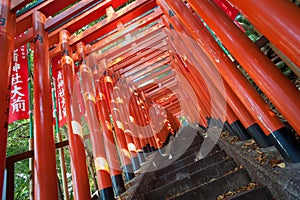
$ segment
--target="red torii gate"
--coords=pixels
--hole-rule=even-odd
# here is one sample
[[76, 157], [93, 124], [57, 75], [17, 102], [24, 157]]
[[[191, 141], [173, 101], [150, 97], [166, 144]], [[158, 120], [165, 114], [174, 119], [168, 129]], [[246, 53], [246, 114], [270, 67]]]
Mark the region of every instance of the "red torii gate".
[[[171, 23], [172, 27], [193, 37], [198, 44], [190, 49], [196, 56], [196, 61], [200, 62], [197, 52], [201, 48], [213, 64], [219, 71], [226, 82], [230, 95], [227, 101], [235, 113], [228, 117], [233, 122], [240, 119], [247, 129], [260, 128], [288, 161], [299, 162], [299, 145], [289, 135], [281, 122], [267, 109], [266, 105], [222, 51], [198, 18], [190, 11], [182, 1], [157, 0], [162, 10], [158, 9], [135, 22], [130, 22], [156, 6], [156, 1], [138, 0], [116, 12], [113, 9], [127, 2], [106, 0], [101, 2], [93, 0], [79, 2], [67, 10], [53, 17], [49, 17], [75, 1], [60, 1], [48, 0], [41, 3], [16, 18], [16, 11], [25, 6], [30, 1], [11, 0], [0, 0], [0, 42], [3, 46], [0, 50], [0, 57], [4, 58], [0, 70], [0, 89], [1, 95], [0, 102], [4, 102], [0, 107], [1, 132], [0, 137], [0, 188], [2, 188], [3, 173], [5, 165], [8, 111], [9, 79], [12, 51], [17, 47], [30, 41], [34, 41], [35, 55], [34, 75], [35, 86], [34, 90], [35, 104], [34, 112], [35, 116], [35, 179], [36, 183], [35, 198], [48, 199], [57, 197], [57, 183], [55, 171], [55, 158], [52, 123], [52, 117], [49, 73], [49, 57], [55, 57], [62, 51], [59, 35], [64, 29], [72, 33], [107, 13], [107, 18], [98, 23], [91, 28], [75, 36], [71, 36], [67, 43], [75, 52], [77, 43], [82, 42], [89, 44], [96, 41], [93, 45], [88, 46], [84, 56], [91, 54], [123, 37], [131, 39], [130, 43], [118, 49], [114, 48], [107, 52], [97, 57], [97, 62], [104, 60], [113, 71], [129, 77], [141, 69], [139, 65], [150, 65], [164, 58], [171, 58], [173, 64], [179, 73], [186, 74], [186, 68], [191, 71], [186, 77], [196, 89], [204, 83], [196, 79], [200, 75], [190, 66], [186, 66], [186, 62], [179, 57], [173, 58], [167, 51], [166, 44], [159, 43], [168, 36], [162, 29], [165, 25], [157, 19], [165, 13], [164, 23]], [[274, 72], [272, 64], [260, 53], [258, 48], [253, 45], [214, 4], [208, 1], [199, 2], [188, 0], [189, 4], [221, 39], [225, 46], [250, 74], [267, 96], [283, 114], [296, 131], [300, 134], [298, 113], [300, 108], [297, 104], [300, 99], [299, 92], [278, 72]], [[279, 0], [275, 3], [268, 0], [263, 0], [262, 4], [276, 14], [276, 20], [271, 22], [276, 31], [280, 32], [279, 36], [273, 37], [274, 30], [266, 27], [260, 19], [264, 18], [270, 20], [268, 13], [260, 12], [261, 18], [259, 19], [251, 15], [251, 8], [262, 9], [256, 6], [254, 2], [246, 6], [239, 0], [229, 0], [235, 5], [256, 25], [266, 37], [272, 41], [299, 67], [298, 58], [299, 44], [300, 26], [294, 20], [300, 18], [298, 8], [283, 0]], [[175, 74], [171, 74], [157, 80], [154, 74], [140, 82], [153, 80], [153, 83], [136, 89], [142, 92], [146, 101], [159, 100], [160, 96], [146, 94], [159, 92], [159, 84], [174, 80]], [[156, 25], [144, 31], [144, 35], [139, 37], [133, 37], [129, 35], [137, 29], [157, 20]], [[170, 100], [164, 104], [174, 114], [180, 112], [179, 102]], [[77, 199], [85, 199], [89, 195], [89, 189], [83, 190], [86, 186], [76, 185], [78, 192]], [[194, 122], [206, 125], [205, 117], [212, 117], [209, 109], [200, 114], [200, 121]], [[209, 99], [202, 98], [198, 92], [198, 100], [202, 102], [202, 108], [209, 107]], [[250, 117], [244, 118], [236, 111], [244, 107], [248, 110], [243, 113]], [[147, 140], [134, 139], [136, 144], [143, 148]], [[71, 49], [68, 56], [73, 57], [75, 61], [81, 60], [78, 52], [73, 55]], [[28, 33], [24, 38], [11, 39], [28, 29]], [[282, 32], [277, 30], [285, 27], [289, 27], [293, 32]], [[143, 112], [137, 104], [134, 110], [136, 115]], [[267, 140], [262, 133], [255, 139], [258, 141]], [[279, 7], [285, 7], [288, 13], [277, 12]], [[217, 24], [210, 19], [218, 17], [222, 24]], [[147, 118], [137, 118], [137, 122], [146, 122]], [[276, 43], [279, 39], [286, 42], [284, 46]], [[250, 62], [254, 56], [260, 62]], [[157, 73], [161, 74], [170, 70], [166, 69]], [[235, 45], [231, 45], [230, 39], [234, 39]], [[152, 138], [149, 143], [156, 145]], [[285, 23], [279, 23], [279, 19], [283, 19]], [[209, 77], [212, 82], [217, 84], [213, 78]], [[257, 71], [251, 71], [250, 67], [257, 69]], [[183, 44], [189, 45], [184, 39]], [[141, 48], [142, 53], [135, 48]], [[180, 47], [174, 45], [175, 50]], [[120, 32], [113, 33], [114, 29]], [[49, 52], [49, 47], [54, 48]], [[258, 135], [250, 135], [254, 138]]]

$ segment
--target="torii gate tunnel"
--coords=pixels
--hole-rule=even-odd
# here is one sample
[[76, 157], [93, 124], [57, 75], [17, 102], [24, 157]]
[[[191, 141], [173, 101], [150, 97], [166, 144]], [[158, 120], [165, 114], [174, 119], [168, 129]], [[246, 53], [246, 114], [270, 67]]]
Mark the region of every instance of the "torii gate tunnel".
[[[299, 76], [300, 58], [300, 9], [288, 0], [250, 0], [246, 2], [241, 0], [137, 0], [129, 2], [125, 0], [63, 0], [40, 0], [32, 2], [28, 0], [0, 0], [0, 139], [0, 185], [1, 197], [6, 193], [6, 199], [14, 199], [14, 163], [33, 156], [33, 171], [34, 199], [58, 199], [58, 192], [55, 149], [69, 144], [71, 161], [74, 198], [85, 200], [91, 198], [86, 160], [85, 139], [90, 141], [95, 164], [99, 194], [104, 199], [113, 199], [125, 191], [124, 183], [132, 179], [150, 153], [154, 151], [161, 151], [173, 135], [184, 125], [178, 119], [184, 115], [188, 123], [195, 124], [208, 130], [217, 127], [229, 130], [241, 140], [253, 138], [260, 147], [275, 146], [287, 162], [300, 163], [300, 144], [282, 121], [282, 117], [300, 136], [300, 98], [299, 89], [280, 71], [272, 60], [260, 50], [268, 43], [282, 60]], [[34, 137], [33, 150], [19, 156], [6, 158], [12, 56], [15, 49], [29, 43], [34, 51], [34, 96], [33, 100]], [[68, 140], [55, 144], [54, 140], [50, 64], [53, 59], [59, 59], [64, 85]], [[248, 38], [243, 28], [235, 19], [238, 14], [244, 15], [262, 36], [255, 43]], [[283, 116], [279, 118], [257, 91], [257, 87]], [[82, 116], [87, 123], [88, 135], [82, 132]], [[80, 115], [79, 98], [83, 101], [84, 116]], [[245, 76], [246, 72], [248, 77], [256, 84], [256, 89]], [[24, 37], [16, 37], [25, 32]], [[7, 169], [7, 178], [3, 177]], [[3, 179], [7, 179], [5, 188]]]

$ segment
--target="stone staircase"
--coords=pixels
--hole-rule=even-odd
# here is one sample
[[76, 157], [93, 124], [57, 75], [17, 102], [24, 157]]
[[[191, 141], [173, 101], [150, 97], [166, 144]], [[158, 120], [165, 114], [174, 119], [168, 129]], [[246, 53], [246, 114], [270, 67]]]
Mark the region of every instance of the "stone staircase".
[[138, 182], [136, 188], [129, 195], [121, 197], [121, 199], [133, 199], [158, 200], [169, 199], [188, 200], [201, 199], [205, 200], [216, 199], [233, 199], [246, 200], [250, 199], [263, 200], [273, 200], [272, 196], [268, 188], [252, 182], [248, 174], [247, 170], [242, 167], [237, 165], [232, 158], [227, 155], [218, 145], [213, 146], [210, 152], [204, 158], [197, 161], [197, 154], [204, 140], [203, 134], [191, 127], [184, 127], [175, 139], [171, 140], [170, 147], [164, 148], [162, 153], [156, 152], [148, 156], [147, 161], [140, 170], [145, 172]]

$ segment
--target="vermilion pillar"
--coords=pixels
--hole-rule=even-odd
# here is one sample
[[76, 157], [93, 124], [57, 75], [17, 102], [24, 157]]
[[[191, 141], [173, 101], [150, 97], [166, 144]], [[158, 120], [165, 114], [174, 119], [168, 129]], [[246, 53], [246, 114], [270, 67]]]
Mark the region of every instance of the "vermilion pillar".
[[[179, 55], [175, 54], [174, 56], [175, 58], [175, 62], [174, 66], [176, 70], [177, 69], [178, 72], [183, 74], [183, 75], [189, 82], [195, 93], [197, 97], [198, 102], [201, 110], [200, 111], [199, 115], [202, 122], [201, 126], [207, 127], [207, 125], [206, 118], [211, 116], [210, 108], [211, 109], [210, 101], [205, 100], [203, 99], [200, 91], [198, 88], [198, 84], [194, 78], [190, 73], [189, 69], [184, 69], [184, 63], [182, 62], [180, 62], [180, 58]], [[182, 86], [182, 89], [180, 87], [180, 90], [185, 89]], [[197, 110], [199, 109], [194, 109]]]
[[48, 41], [48, 34], [44, 29], [44, 25], [46, 17], [40, 12], [34, 12], [33, 17], [34, 55], [34, 135], [35, 133], [34, 142], [34, 199], [58, 199], [58, 191], [56, 167], [55, 149], [53, 131], [53, 121], [51, 88], [50, 77], [49, 59], [48, 48], [49, 48]]
[[102, 130], [104, 133], [104, 142], [106, 153], [107, 159], [109, 164], [111, 177], [115, 194], [117, 196], [124, 192], [125, 190], [124, 183], [122, 177], [122, 172], [120, 169], [120, 164], [117, 151], [113, 133], [112, 128], [110, 121], [108, 102], [105, 95], [105, 85], [103, 77], [100, 80], [100, 85], [99, 83], [100, 91], [99, 95], [97, 98], [97, 106], [101, 124]]
[[114, 84], [112, 78], [107, 74], [104, 78], [105, 89], [106, 91], [106, 96], [109, 100], [110, 104], [110, 112], [112, 116], [114, 123], [114, 128], [117, 141], [118, 141], [119, 153], [122, 165], [123, 171], [125, 175], [127, 181], [131, 180], [135, 176], [133, 172], [133, 167], [131, 163], [131, 158], [127, 145], [126, 139], [124, 133], [124, 126], [122, 120], [121, 122], [120, 112], [113, 98], [113, 90]]
[[146, 123], [148, 128], [147, 128], [149, 136], [150, 136], [150, 147], [151, 151], [153, 151], [157, 148], [155, 140], [155, 135], [154, 137], [153, 131], [150, 125], [151, 121], [150, 123], [149, 112], [148, 113], [149, 109], [149, 102], [147, 102], [147, 100], [143, 91], [141, 91], [141, 99], [143, 102], [143, 106], [142, 108], [143, 114], [145, 117], [145, 123]]
[[1, 193], [0, 198], [2, 198], [2, 192], [4, 175], [4, 171], [6, 163], [6, 147], [7, 141], [8, 119], [9, 110], [10, 94], [10, 80], [11, 64], [14, 47], [15, 26], [16, 24], [15, 18], [15, 14], [11, 13], [9, 7], [10, 9], [10, 0], [0, 0], [0, 45], [1, 43], [0, 54], [1, 61], [0, 68], [0, 103], [1, 101], [0, 108], [0, 191]]
[[272, 1], [274, 0], [262, 0], [258, 2], [254, 0], [249, 0], [245, 5], [245, 2], [241, 0], [230, 0], [249, 20], [255, 27], [261, 33], [265, 36], [274, 44], [288, 57], [300, 68], [300, 25], [299, 21], [300, 17], [299, 7], [289, 1], [281, 0]]
[[224, 53], [223, 51], [202, 23], [197, 19], [194, 16], [188, 9], [183, 2], [178, 0], [174, 1], [168, 1], [167, 2], [174, 11], [181, 21], [187, 28], [195, 40], [214, 64], [236, 94], [251, 114], [257, 119], [259, 124], [268, 134], [269, 138], [282, 154], [286, 160], [294, 162], [300, 162], [300, 148], [295, 140], [292, 139], [286, 129], [276, 116], [271, 114], [268, 107], [254, 89]]
[[[243, 67], [254, 81], [278, 109], [299, 134], [300, 136], [300, 118], [298, 117], [300, 112], [300, 94], [297, 89], [261, 51], [234, 23], [230, 18], [215, 5], [211, 2], [207, 0], [202, 1], [190, 0], [188, 1], [191, 5], [200, 15], [221, 40], [224, 45]], [[284, 24], [284, 20], [288, 16], [296, 23], [295, 26], [290, 22], [284, 25], [286, 27], [278, 27], [274, 33], [279, 36], [276, 37], [276, 41], [284, 42], [281, 38], [287, 39], [285, 45], [292, 44], [294, 47], [292, 55], [296, 55], [299, 60], [300, 52], [300, 25], [293, 17], [300, 17], [299, 8], [294, 7], [297, 11], [297, 15], [282, 15], [282, 7], [278, 13], [271, 13], [266, 14], [271, 6], [284, 1], [278, 0], [280, 1], [266, 3], [261, 12], [264, 14], [260, 17], [271, 15], [274, 17], [280, 13], [281, 18], [277, 18], [280, 20], [280, 24]], [[294, 9], [287, 8], [286, 13], [292, 13]], [[298, 32], [291, 34], [295, 29], [298, 26]], [[252, 2], [251, 6], [262, 4]], [[247, 8], [252, 9], [248, 4], [247, 2]], [[250, 12], [253, 16], [254, 9]], [[276, 22], [270, 27], [275, 27]], [[255, 10], [255, 13], [259, 13], [259, 10]], [[268, 28], [266, 33], [271, 32]], [[289, 38], [289, 36], [293, 36], [296, 38]], [[288, 29], [287, 33], [282, 32]], [[267, 27], [265, 22], [263, 27]], [[265, 0], [261, 1], [264, 2], [268, 2]], [[246, 3], [239, 3], [244, 5]], [[262, 21], [260, 18], [258, 21]]]
[[142, 148], [144, 153], [147, 153], [151, 150], [147, 148], [148, 140], [150, 138], [148, 134], [148, 130], [146, 126], [148, 125], [145, 120], [140, 106], [137, 92], [135, 91], [132, 95], [130, 99], [130, 104], [132, 108], [131, 111], [131, 117], [132, 115], [134, 119], [134, 123], [138, 126], [142, 127], [140, 135], [142, 136], [141, 140], [143, 140], [143, 144]]
[[60, 37], [62, 57], [61, 63], [63, 74], [64, 84], [64, 88], [66, 103], [66, 113], [68, 132], [68, 136], [70, 149], [72, 170], [72, 175], [74, 195], [75, 199], [82, 199], [82, 200], [90, 198], [90, 190], [86, 162], [86, 156], [84, 146], [84, 140], [83, 135], [78, 106], [78, 102], [73, 93], [75, 90], [74, 83], [75, 77], [74, 64], [72, 58], [70, 57], [72, 54], [71, 50], [68, 44], [69, 40], [69, 32], [65, 31], [60, 32]]
[[148, 103], [146, 99], [143, 91], [141, 91], [137, 97], [136, 95], [139, 107], [140, 114], [141, 116], [142, 122], [146, 128], [146, 135], [148, 136], [148, 140], [149, 144], [148, 146], [147, 144], [149, 152], [153, 151], [155, 146], [155, 138], [153, 134], [153, 129], [152, 131], [150, 120], [148, 117], [149, 111], [147, 108], [147, 103]]
[[130, 153], [131, 157], [131, 159], [134, 171], [138, 170], [140, 168], [140, 164], [138, 160], [137, 153], [137, 148], [133, 139], [131, 130], [130, 126], [128, 122], [128, 116], [126, 116], [125, 111], [126, 108], [125, 107], [122, 93], [118, 83], [114, 88], [113, 93], [113, 98], [112, 103], [114, 103], [116, 109], [114, 110], [116, 115], [115, 115], [117, 119], [120, 123], [119, 124], [124, 130], [124, 132], [127, 144], [127, 147]]
[[[92, 117], [96, 119], [97, 119], [97, 126], [95, 127], [95, 131], [94, 140], [97, 141], [97, 145], [95, 142], [95, 152], [96, 156], [95, 160], [95, 164], [97, 172], [98, 184], [98, 188], [100, 192], [100, 198], [105, 199], [114, 199], [114, 193], [112, 185], [112, 181], [111, 179], [109, 166], [106, 154], [105, 146], [104, 144], [103, 137], [104, 133], [100, 127], [100, 126], [99, 122], [100, 118], [98, 113], [97, 116], [90, 116]], [[96, 73], [92, 75], [94, 75], [94, 84], [96, 87], [96, 95], [95, 99], [96, 103], [96, 107], [98, 108], [97, 104], [98, 104], [99, 97], [100, 91], [100, 78], [96, 71]]]
[[181, 125], [179, 119], [173, 115], [173, 114], [168, 111], [167, 112], [167, 118], [169, 119], [171, 126], [175, 133], [178, 131]]
[[[202, 66], [204, 71], [203, 74], [207, 74], [206, 78], [211, 79], [214, 84], [218, 89], [220, 91], [224, 90], [226, 94], [226, 100], [229, 105], [234, 112], [240, 120], [235, 122], [231, 124], [237, 128], [231, 127], [235, 129], [241, 127], [240, 122], [244, 125], [247, 131], [254, 139], [260, 147], [266, 147], [271, 145], [269, 141], [266, 137], [264, 133], [250, 114], [246, 109], [242, 103], [237, 97], [232, 90], [228, 84], [226, 80], [223, 79], [223, 83], [217, 80], [216, 81], [216, 76], [212, 73], [206, 73], [209, 69], [214, 67], [206, 55], [201, 55], [200, 51], [196, 49], [193, 45], [186, 45], [185, 46], [181, 40], [187, 43], [189, 43], [187, 36], [192, 37], [186, 29], [178, 20], [176, 16], [169, 16], [168, 18], [172, 25], [176, 30], [180, 30], [179, 38], [174, 35], [175, 43], [177, 44], [181, 44], [181, 49], [183, 49], [186, 54], [189, 58], [192, 56], [186, 49], [186, 46], [189, 46], [189, 49], [193, 55], [197, 58], [197, 62]], [[194, 74], [199, 74], [194, 65], [189, 65]], [[166, 11], [166, 10], [170, 9], [166, 3], [161, 5], [162, 9]], [[226, 128], [230, 130], [232, 128], [228, 126], [228, 122], [225, 122]], [[189, 59], [189, 61], [193, 61], [192, 64], [196, 62], [192, 59]]]
[[[195, 75], [190, 68], [183, 58], [188, 56], [190, 60], [194, 57], [189, 57], [189, 52], [185, 53], [185, 48], [186, 44], [182, 40], [179, 36], [175, 34], [173, 35], [168, 31], [170, 39], [170, 48], [173, 52], [174, 64], [174, 68], [178, 70], [188, 81], [192, 87], [194, 92], [198, 98], [198, 103], [201, 110], [199, 114], [200, 116], [201, 125], [204, 127], [207, 127], [207, 121], [206, 119], [211, 117], [212, 111], [212, 101], [209, 99], [203, 99], [200, 90], [197, 88], [202, 88], [203, 92], [208, 95], [208, 90], [207, 85], [199, 85], [198, 78], [204, 81], [202, 75], [201, 77], [197, 71]], [[182, 30], [177, 28], [181, 26], [178, 23], [174, 23], [174, 17], [172, 14], [169, 19], [165, 18], [165, 22], [168, 26], [175, 27], [176, 30]], [[160, 6], [164, 12], [168, 12], [169, 9], [166, 3], [160, 2]], [[185, 84], [181, 84], [183, 90], [185, 88]], [[172, 25], [167, 22], [170, 21]], [[185, 33], [184, 31], [179, 33]], [[192, 53], [198, 53], [196, 51]], [[197, 110], [199, 109], [194, 109]]]
[[123, 110], [125, 111], [124, 116], [128, 118], [128, 122], [127, 120], [128, 126], [132, 132], [133, 140], [136, 146], [138, 158], [140, 163], [143, 163], [145, 160], [145, 158], [142, 151], [142, 145], [135, 128], [132, 126], [132, 122], [130, 118], [129, 107], [129, 100], [131, 92], [130, 91], [128, 87], [128, 84], [124, 78], [123, 77], [119, 80], [120, 82], [120, 83], [122, 95], [124, 99], [124, 104], [122, 104], [128, 108], [126, 108]]
[[[83, 43], [77, 43], [77, 51], [79, 60], [81, 63], [79, 70], [79, 74], [81, 78], [81, 86], [83, 93], [84, 100], [86, 111], [86, 117], [89, 129], [96, 170], [97, 176], [98, 187], [100, 195], [100, 198], [108, 200], [109, 199], [114, 199], [114, 193], [110, 173], [109, 163], [107, 159], [104, 141], [104, 133], [101, 129], [98, 116], [96, 110], [96, 103], [98, 95], [95, 96], [95, 91], [97, 95], [99, 92], [99, 77], [94, 76], [94, 81], [96, 88], [96, 92], [94, 89], [92, 79], [92, 73], [90, 67], [86, 64], [85, 51], [85, 47]], [[118, 189], [116, 193], [118, 196]]]
[[[136, 127], [136, 131], [138, 132], [139, 138], [141, 142], [142, 148], [142, 150], [144, 150], [146, 146], [146, 141], [147, 135], [146, 137], [146, 132], [142, 131], [138, 128], [140, 127], [144, 128], [144, 124], [141, 121], [141, 115], [138, 110], [138, 107], [137, 102], [135, 98], [135, 92], [133, 92], [130, 98], [128, 103], [129, 105], [129, 113], [131, 117], [131, 121], [132, 121], [134, 126]], [[132, 88], [129, 89], [132, 90]]]

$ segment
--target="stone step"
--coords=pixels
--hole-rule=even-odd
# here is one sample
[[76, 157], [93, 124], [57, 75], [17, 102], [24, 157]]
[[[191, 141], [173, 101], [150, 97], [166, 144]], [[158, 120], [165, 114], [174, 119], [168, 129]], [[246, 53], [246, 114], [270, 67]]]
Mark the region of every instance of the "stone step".
[[229, 197], [228, 196], [228, 200], [262, 200], [272, 200], [273, 198], [271, 193], [269, 189], [265, 186], [261, 186], [249, 191], [245, 191], [234, 195], [235, 196]]
[[225, 159], [226, 155], [224, 151], [219, 151], [217, 152], [212, 154], [208, 156], [203, 159], [193, 163], [191, 163], [183, 167], [176, 169], [173, 171], [163, 175], [155, 180], [153, 184], [154, 186], [154, 188], [156, 188], [169, 182], [174, 181], [175, 181], [178, 176], [180, 176], [181, 173], [185, 173], [190, 174], [197, 171], [204, 169], [208, 167], [213, 166], [221, 162]]
[[188, 190], [183, 193], [179, 193], [167, 199], [180, 200], [190, 200], [194, 199], [201, 200], [213, 200], [217, 199], [218, 196], [225, 193], [229, 191], [233, 191], [244, 186], [248, 185], [250, 181], [250, 179], [246, 170], [244, 169], [240, 169], [238, 170], [233, 172], [225, 175], [209, 182], [192, 189]]
[[171, 141], [168, 145], [163, 148], [162, 153], [167, 153], [171, 152], [175, 155], [183, 152], [187, 152], [195, 148], [196, 147], [200, 148], [201, 145], [203, 141], [203, 139], [198, 136], [194, 138], [192, 139], [194, 140], [182, 141], [181, 139], [181, 141], [174, 139], [176, 140], [171, 140]]
[[186, 145], [190, 146], [192, 143], [200, 141], [203, 141], [203, 137], [202, 137], [198, 135], [196, 130], [190, 127], [185, 127], [176, 137], [171, 140], [170, 140], [175, 148], [176, 149], [181, 147], [182, 146], [186, 146]]
[[[159, 177], [163, 175], [173, 171], [177, 169], [185, 166], [191, 163], [195, 162], [196, 155], [199, 150], [199, 148], [197, 148], [197, 151], [191, 152], [191, 154], [186, 157], [181, 158], [175, 161], [171, 164], [167, 166], [164, 168], [160, 169], [156, 171], [156, 177]], [[220, 151], [220, 148], [217, 146], [215, 146], [207, 156], [208, 156], [216, 152]]]
[[192, 144], [188, 144], [191, 146], [185, 146], [187, 147], [182, 146], [177, 148], [175, 147], [174, 146], [167, 150], [164, 150], [163, 153], [167, 155], [166, 156], [156, 155], [157, 156], [156, 159], [157, 160], [161, 159], [163, 162], [163, 159], [171, 153], [173, 157], [177, 155], [181, 157], [178, 158], [182, 158], [191, 155], [189, 154], [196, 152], [194, 151], [199, 151], [201, 145], [203, 141], [201, 140], [196, 139]]
[[[224, 160], [214, 166], [213, 166], [205, 168], [199, 171], [197, 171], [191, 174], [186, 171], [183, 169], [176, 174], [177, 176], [175, 181], [171, 182], [167, 182], [167, 184], [159, 187], [153, 190], [146, 195], [146, 199], [156, 199], [154, 200], [161, 199], [165, 199], [174, 195], [178, 193], [182, 193], [186, 191], [187, 190], [194, 188], [198, 186], [206, 183], [213, 179], [223, 176], [227, 173], [234, 170], [236, 168], [236, 164], [231, 160]], [[198, 170], [195, 167], [194, 170]]]

